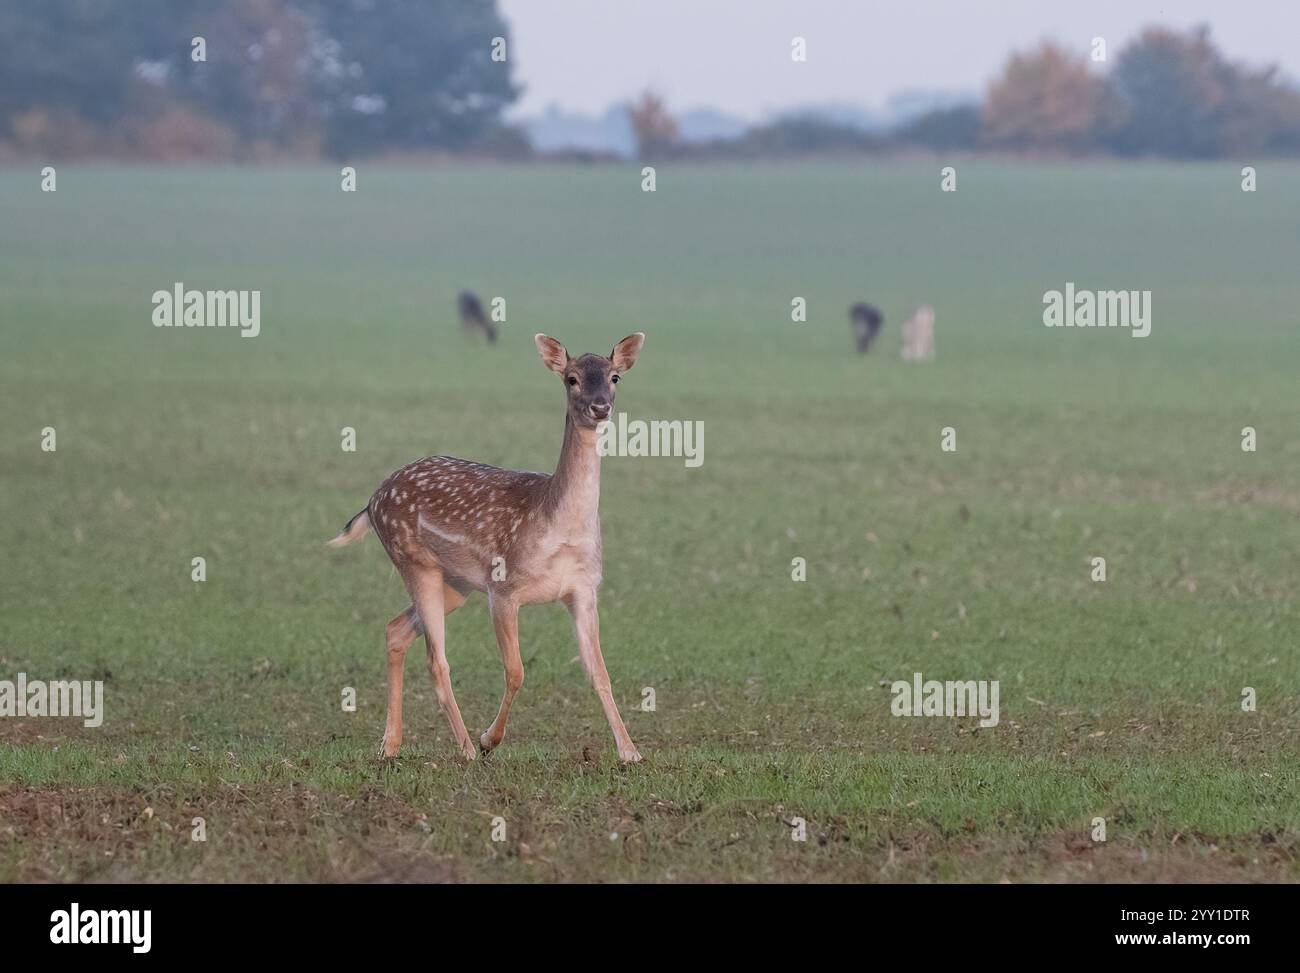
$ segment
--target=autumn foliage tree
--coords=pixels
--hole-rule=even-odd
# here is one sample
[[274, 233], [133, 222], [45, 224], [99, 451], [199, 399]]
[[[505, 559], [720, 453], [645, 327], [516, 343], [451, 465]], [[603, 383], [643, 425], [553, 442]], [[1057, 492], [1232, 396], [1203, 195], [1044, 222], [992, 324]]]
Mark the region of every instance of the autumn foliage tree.
[[629, 109], [630, 120], [642, 160], [660, 158], [671, 152], [678, 136], [678, 126], [667, 110], [663, 99], [652, 91], [646, 91]]
[[1046, 41], [1034, 52], [1014, 54], [989, 89], [982, 116], [984, 143], [998, 148], [1071, 154], [1101, 151], [1175, 158], [1219, 158], [1236, 154], [1294, 154], [1300, 150], [1300, 91], [1286, 82], [1275, 68], [1254, 69], [1228, 61], [1214, 45], [1205, 26], [1182, 32], [1150, 26], [1122, 49], [1109, 75], [1094, 74], [1084, 54], [1073, 55]]
[[1054, 153], [1074, 153], [1086, 150], [1096, 144], [1102, 131], [1115, 121], [1115, 104], [1105, 81], [1092, 73], [1084, 56], [1071, 54], [1053, 43], [1043, 42], [1035, 52], [1013, 54], [1001, 74], [989, 87], [983, 113], [984, 140], [990, 145], [1021, 151], [1038, 151]]

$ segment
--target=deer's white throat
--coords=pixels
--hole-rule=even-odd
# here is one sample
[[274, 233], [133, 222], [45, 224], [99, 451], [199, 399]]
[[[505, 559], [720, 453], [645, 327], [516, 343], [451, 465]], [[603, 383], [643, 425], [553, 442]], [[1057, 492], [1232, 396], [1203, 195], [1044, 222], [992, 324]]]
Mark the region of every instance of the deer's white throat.
[[564, 445], [551, 482], [553, 522], [572, 534], [599, 533], [598, 515], [600, 483], [600, 461], [595, 430], [577, 427], [571, 419], [566, 421]]

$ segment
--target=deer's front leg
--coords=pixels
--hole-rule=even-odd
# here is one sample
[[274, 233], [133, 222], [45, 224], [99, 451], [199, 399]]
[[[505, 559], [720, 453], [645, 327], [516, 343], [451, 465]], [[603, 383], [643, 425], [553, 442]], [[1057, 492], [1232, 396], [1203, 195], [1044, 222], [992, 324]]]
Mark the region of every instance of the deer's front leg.
[[624, 762], [639, 762], [642, 758], [633, 743], [622, 721], [612, 694], [610, 682], [599, 643], [599, 624], [595, 590], [572, 593], [565, 598], [565, 603], [573, 615], [581, 660], [598, 695], [616, 741], [620, 760]]
[[513, 699], [522, 685], [524, 676], [520, 655], [517, 624], [518, 606], [504, 599], [490, 598], [490, 610], [503, 662], [505, 684], [503, 696], [497, 716], [490, 727], [480, 737], [480, 745], [484, 752], [489, 752], [499, 745], [502, 739]]

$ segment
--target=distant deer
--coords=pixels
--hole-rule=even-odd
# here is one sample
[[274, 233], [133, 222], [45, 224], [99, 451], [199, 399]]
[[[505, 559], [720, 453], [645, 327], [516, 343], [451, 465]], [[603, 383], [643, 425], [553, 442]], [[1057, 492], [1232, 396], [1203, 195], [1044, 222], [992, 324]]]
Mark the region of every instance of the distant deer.
[[497, 716], [478, 741], [484, 753], [500, 745], [511, 705], [524, 680], [516, 621], [519, 607], [528, 604], [562, 601], [573, 615], [581, 660], [605, 711], [622, 762], [635, 762], [641, 759], [618, 713], [600, 646], [596, 593], [602, 577], [597, 429], [610, 416], [619, 378], [633, 367], [645, 339], [640, 331], [618, 342], [608, 358], [589, 353], [572, 359], [559, 341], [539, 333], [534, 339], [544, 364], [563, 379], [568, 397], [563, 447], [553, 475], [505, 470], [448, 456], [423, 458], [393, 473], [329, 545], [341, 547], [373, 528], [403, 580], [412, 603], [387, 624], [388, 706], [381, 756], [395, 757], [402, 741], [403, 664], [406, 651], [420, 633], [424, 633], [436, 695], [456, 742], [471, 760], [476, 752], [453, 695], [445, 649], [444, 618], [476, 590], [486, 592], [505, 671], [505, 689]]
[[472, 291], [462, 291], [458, 297], [458, 308], [462, 325], [466, 331], [482, 330], [490, 343], [495, 343], [498, 333], [496, 326], [485, 316], [480, 300]]
[[856, 303], [850, 309], [850, 322], [858, 353], [866, 353], [881, 329], [883, 322], [883, 315], [874, 307], [865, 303]]

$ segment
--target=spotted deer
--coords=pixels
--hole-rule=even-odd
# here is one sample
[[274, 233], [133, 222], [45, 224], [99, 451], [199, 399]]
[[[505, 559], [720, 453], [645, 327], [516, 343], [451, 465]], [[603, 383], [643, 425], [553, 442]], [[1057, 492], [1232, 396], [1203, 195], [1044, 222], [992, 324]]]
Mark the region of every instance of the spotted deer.
[[610, 416], [619, 378], [633, 367], [645, 339], [640, 331], [619, 341], [608, 358], [589, 353], [572, 359], [561, 342], [540, 333], [534, 339], [544, 364], [563, 379], [568, 397], [563, 446], [553, 475], [507, 470], [447, 456], [425, 457], [394, 472], [329, 545], [342, 547], [373, 529], [403, 580], [412, 603], [387, 624], [388, 693], [386, 728], [379, 753], [388, 759], [397, 755], [402, 739], [403, 664], [408, 647], [423, 633], [437, 699], [457, 744], [470, 760], [477, 754], [453, 694], [445, 648], [445, 617], [476, 591], [485, 591], [505, 672], [504, 693], [494, 722], [478, 739], [484, 754], [501, 744], [510, 708], [524, 680], [516, 621], [521, 605], [562, 601], [572, 614], [581, 661], [602, 705], [623, 763], [642, 760], [619, 715], [600, 646], [596, 593], [602, 578], [597, 429]]

